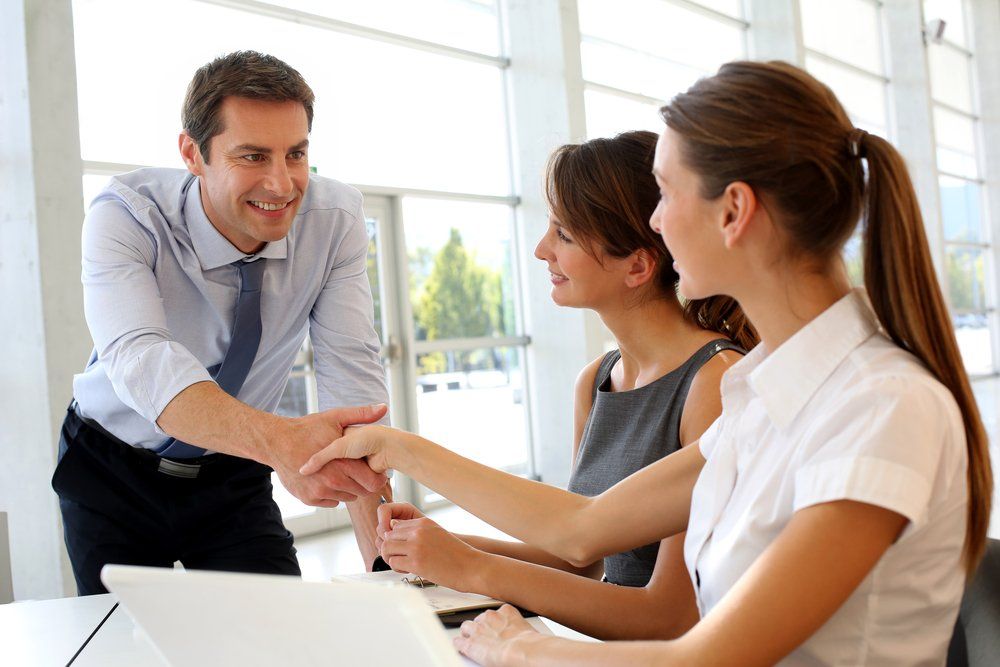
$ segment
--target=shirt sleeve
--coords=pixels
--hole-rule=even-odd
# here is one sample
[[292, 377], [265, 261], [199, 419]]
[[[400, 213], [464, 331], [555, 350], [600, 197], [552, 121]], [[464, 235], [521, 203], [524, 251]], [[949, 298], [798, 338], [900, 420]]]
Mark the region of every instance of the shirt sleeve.
[[[380, 342], [373, 323], [374, 307], [367, 272], [369, 239], [360, 206], [355, 217], [345, 214], [346, 232], [338, 245], [333, 265], [310, 316], [310, 334], [314, 350], [319, 406], [321, 410], [339, 407], [363, 405], [389, 402], [384, 371], [380, 358]], [[381, 422], [388, 423], [388, 416]]]
[[853, 391], [848, 399], [838, 406], [831, 406], [829, 423], [817, 429], [814, 439], [806, 445], [807, 451], [812, 450], [795, 475], [794, 511], [817, 504], [839, 500], [852, 500], [878, 506], [898, 513], [917, 526], [926, 519], [934, 482], [945, 448], [956, 444], [963, 437], [955, 432], [957, 407], [945, 388], [927, 378], [891, 378], [879, 379]]
[[175, 396], [191, 384], [213, 380], [207, 370], [185, 347], [174, 340], [167, 326], [161, 296], [154, 272], [157, 250], [153, 235], [141, 225], [123, 203], [109, 198], [95, 203], [87, 214], [83, 227], [82, 248], [82, 274], [85, 314], [98, 356], [120, 400], [155, 425], [160, 413]]

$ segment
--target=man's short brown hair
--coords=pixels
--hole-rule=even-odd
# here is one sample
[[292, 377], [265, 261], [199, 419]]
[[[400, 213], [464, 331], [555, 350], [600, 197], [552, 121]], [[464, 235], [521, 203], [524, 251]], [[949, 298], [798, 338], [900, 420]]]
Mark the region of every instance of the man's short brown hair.
[[224, 130], [220, 110], [221, 104], [226, 97], [233, 96], [278, 102], [296, 101], [302, 104], [306, 112], [309, 131], [312, 126], [314, 94], [299, 72], [278, 58], [254, 51], [237, 51], [217, 58], [198, 69], [188, 87], [182, 111], [182, 124], [185, 131], [198, 145], [205, 162], [209, 161], [209, 140]]

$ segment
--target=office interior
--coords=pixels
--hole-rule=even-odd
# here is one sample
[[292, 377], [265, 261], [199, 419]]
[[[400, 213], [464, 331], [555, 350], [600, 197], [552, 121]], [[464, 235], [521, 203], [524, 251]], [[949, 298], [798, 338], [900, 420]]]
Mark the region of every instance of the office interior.
[[[1000, 1], [977, 0], [5, 0], [0, 11], [0, 341], [0, 603], [65, 597], [75, 593], [62, 535], [57, 499], [49, 484], [74, 373], [81, 372], [93, 346], [83, 314], [80, 274], [80, 230], [86, 204], [113, 175], [144, 166], [183, 167], [176, 145], [184, 89], [194, 69], [225, 52], [250, 48], [275, 55], [299, 70], [317, 94], [309, 160], [316, 173], [349, 183], [363, 192], [370, 241], [368, 263], [394, 426], [423, 434], [485, 464], [562, 486], [571, 473], [572, 391], [578, 370], [615, 344], [595, 314], [552, 304], [548, 272], [532, 251], [548, 222], [541, 179], [549, 153], [560, 144], [636, 129], [663, 130], [657, 108], [727, 60], [786, 60], [804, 67], [837, 93], [858, 127], [887, 138], [904, 154], [917, 189], [935, 264], [997, 462], [1000, 406], [1000, 242]], [[301, 504], [277, 484], [275, 494], [286, 524], [296, 537], [306, 576], [323, 577], [361, 568], [344, 508], [316, 509]], [[318, 410], [311, 346], [304, 340], [278, 411], [292, 416]], [[430, 491], [397, 474], [394, 492], [460, 530], [490, 530]], [[487, 303], [486, 316], [447, 321], [426, 305], [433, 300], [454, 311], [473, 301]], [[441, 282], [456, 254], [476, 280]], [[848, 244], [845, 260], [860, 275], [860, 240]], [[1000, 537], [996, 514], [989, 535]]]

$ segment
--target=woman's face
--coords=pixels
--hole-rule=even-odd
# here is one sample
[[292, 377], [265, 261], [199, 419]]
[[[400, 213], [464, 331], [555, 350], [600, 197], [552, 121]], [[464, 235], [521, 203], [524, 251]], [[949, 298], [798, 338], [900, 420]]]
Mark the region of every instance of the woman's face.
[[688, 299], [698, 299], [726, 292], [721, 280], [727, 272], [723, 241], [720, 231], [724, 212], [721, 202], [703, 199], [700, 193], [701, 183], [699, 176], [682, 163], [680, 152], [680, 138], [667, 127], [658, 140], [654, 160], [654, 173], [661, 195], [657, 206], [650, 220], [650, 225], [662, 238], [670, 254], [674, 259], [674, 268], [680, 277], [679, 292]]
[[611, 279], [620, 261], [607, 257], [603, 264], [588, 253], [554, 217], [550, 217], [547, 231], [535, 248], [535, 257], [547, 263], [552, 285], [551, 297], [557, 305], [564, 306], [598, 308], [612, 293], [618, 281]]

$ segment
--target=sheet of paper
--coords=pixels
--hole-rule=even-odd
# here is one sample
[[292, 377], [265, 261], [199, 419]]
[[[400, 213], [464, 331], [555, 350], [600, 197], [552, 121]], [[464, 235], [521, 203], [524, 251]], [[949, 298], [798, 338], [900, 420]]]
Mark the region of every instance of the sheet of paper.
[[430, 606], [439, 614], [453, 613], [466, 610], [495, 608], [500, 606], [502, 602], [489, 597], [477, 594], [462, 592], [442, 586], [432, 586], [421, 588], [408, 583], [404, 580], [413, 576], [391, 571], [378, 572], [333, 576], [333, 581], [393, 586], [410, 586], [422, 593]]

